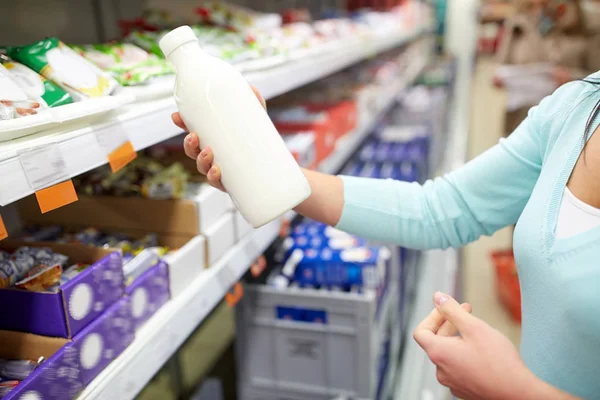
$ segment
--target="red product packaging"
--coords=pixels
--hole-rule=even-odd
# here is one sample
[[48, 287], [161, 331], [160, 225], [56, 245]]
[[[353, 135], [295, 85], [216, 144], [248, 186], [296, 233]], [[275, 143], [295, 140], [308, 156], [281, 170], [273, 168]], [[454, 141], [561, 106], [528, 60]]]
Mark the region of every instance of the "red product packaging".
[[335, 126], [336, 136], [338, 138], [342, 137], [356, 128], [358, 119], [357, 105], [355, 101], [351, 100], [347, 100], [332, 104], [320, 103], [312, 103], [303, 105], [310, 111], [324, 111], [328, 113], [332, 122]]
[[497, 294], [501, 302], [509, 312], [514, 320], [521, 324], [521, 300], [520, 285], [513, 253], [510, 249], [503, 251], [498, 251], [491, 253], [491, 257], [494, 263], [496, 272], [496, 284]]
[[295, 134], [299, 132], [312, 132], [314, 135], [314, 144], [316, 156], [316, 161], [317, 165], [329, 156], [334, 149], [337, 138], [336, 130], [336, 126], [332, 119], [328, 113], [320, 113], [320, 115], [310, 114], [310, 118], [302, 119], [279, 119], [275, 116], [273, 119], [274, 124], [281, 135], [286, 135]]

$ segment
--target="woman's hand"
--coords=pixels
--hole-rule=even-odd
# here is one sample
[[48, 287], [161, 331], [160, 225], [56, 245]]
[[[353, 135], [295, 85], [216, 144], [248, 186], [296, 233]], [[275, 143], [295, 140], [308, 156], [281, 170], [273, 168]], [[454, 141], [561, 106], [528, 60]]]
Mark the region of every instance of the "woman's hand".
[[[469, 400], [483, 399], [490, 400], [501, 400], [550, 397], [534, 397], [533, 393], [540, 394], [544, 384], [540, 381], [527, 369], [513, 345], [505, 336], [482, 321], [476, 318], [449, 296], [438, 292], [434, 295], [435, 310], [414, 330], [414, 338], [425, 351], [437, 368], [437, 377], [439, 382], [450, 389], [453, 395], [459, 398]], [[461, 335], [450, 337], [442, 328], [451, 330], [453, 325]]]
[[[226, 190], [221, 182], [221, 171], [219, 166], [213, 164], [214, 158], [214, 154], [212, 150], [209, 146], [202, 148], [197, 134], [192, 132], [187, 135], [184, 140], [184, 149], [187, 156], [196, 161], [197, 168], [200, 173], [207, 176], [208, 183], [216, 188], [225, 192]], [[187, 132], [188, 130], [178, 112], [177, 112], [172, 115], [172, 119], [175, 124]], [[266, 109], [266, 103], [264, 99], [257, 90], [256, 88], [252, 87], [252, 89], [264, 108]]]

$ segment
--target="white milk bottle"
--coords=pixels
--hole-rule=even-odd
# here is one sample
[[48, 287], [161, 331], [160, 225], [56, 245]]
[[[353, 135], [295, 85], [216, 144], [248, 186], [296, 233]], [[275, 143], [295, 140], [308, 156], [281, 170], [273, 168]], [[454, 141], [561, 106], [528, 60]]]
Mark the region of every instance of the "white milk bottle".
[[256, 228], [270, 222], [307, 199], [311, 192], [308, 182], [249, 85], [238, 70], [226, 62], [205, 53], [200, 47], [192, 29], [187, 26], [181, 26], [165, 35], [159, 42], [162, 51], [175, 68], [176, 76], [174, 95], [181, 117], [190, 131], [197, 133], [202, 147], [211, 146], [215, 157], [214, 163], [220, 167], [222, 172], [222, 183], [247, 221]]

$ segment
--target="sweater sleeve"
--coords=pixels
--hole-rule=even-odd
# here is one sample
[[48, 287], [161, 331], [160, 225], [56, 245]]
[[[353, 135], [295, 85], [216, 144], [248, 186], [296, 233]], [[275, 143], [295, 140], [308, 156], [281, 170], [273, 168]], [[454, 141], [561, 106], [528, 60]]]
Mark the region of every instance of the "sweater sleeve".
[[509, 138], [500, 140], [498, 144], [457, 170], [442, 177], [427, 181], [423, 184], [350, 177], [342, 177], [344, 185], [344, 207], [338, 228], [367, 238], [394, 243], [410, 248], [422, 249], [460, 247], [474, 241], [483, 235], [489, 235], [501, 228], [516, 222], [523, 210], [532, 192], [541, 171], [544, 144], [540, 138], [536, 115], [538, 111], [534, 106], [526, 119]]

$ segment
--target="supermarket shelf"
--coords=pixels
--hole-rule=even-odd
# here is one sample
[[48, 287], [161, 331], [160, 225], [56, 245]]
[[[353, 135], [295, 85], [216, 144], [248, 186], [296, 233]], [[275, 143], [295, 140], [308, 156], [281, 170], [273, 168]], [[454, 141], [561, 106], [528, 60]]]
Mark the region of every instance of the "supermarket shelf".
[[[25, 197], [46, 186], [35, 187], [29, 182], [21, 161], [21, 154], [32, 149], [42, 148], [60, 155], [64, 160], [60, 175], [66, 179], [76, 176], [107, 163], [107, 150], [99, 144], [97, 137], [109, 138], [113, 137], [115, 141], [125, 138], [130, 140], [136, 152], [177, 135], [182, 132], [170, 122], [170, 115], [177, 110], [173, 98], [163, 98], [158, 100], [145, 101], [126, 106], [106, 114], [90, 122], [70, 124], [0, 144], [0, 176], [4, 177], [0, 182], [0, 206], [4, 206]], [[408, 43], [421, 35], [424, 31], [416, 30], [411, 33], [400, 33], [384, 37], [356, 39], [343, 46], [338, 46], [332, 51], [289, 62], [264, 71], [245, 74], [248, 81], [257, 87], [267, 99], [327, 76], [374, 55]]]
[[373, 56], [403, 45], [409, 43], [419, 37], [424, 31], [420, 30], [413, 32], [383, 35], [373, 38], [358, 38], [347, 41], [344, 45], [338, 45], [329, 52], [305, 59], [301, 59], [290, 64], [264, 71], [246, 74], [248, 81], [259, 89], [265, 98], [272, 98], [314, 81], [318, 80]]
[[428, 61], [427, 56], [421, 59], [413, 62], [405, 73], [398, 82], [386, 89], [386, 92], [380, 96], [381, 100], [377, 111], [361, 122], [360, 126], [343, 138], [339, 140], [333, 153], [318, 166], [319, 171], [332, 174], [338, 173], [343, 166], [364, 141], [373, 131], [377, 125], [396, 103], [396, 101], [402, 91], [403, 91], [416, 79], [426, 66]]
[[279, 233], [281, 221], [277, 220], [255, 231], [233, 247], [219, 262], [205, 271], [181, 293], [162, 307], [137, 333], [135, 341], [87, 387], [77, 399], [133, 399], [160, 369], [169, 358], [173, 356], [186, 339], [206, 317], [230, 289], [245, 273], [251, 263], [266, 250]]

